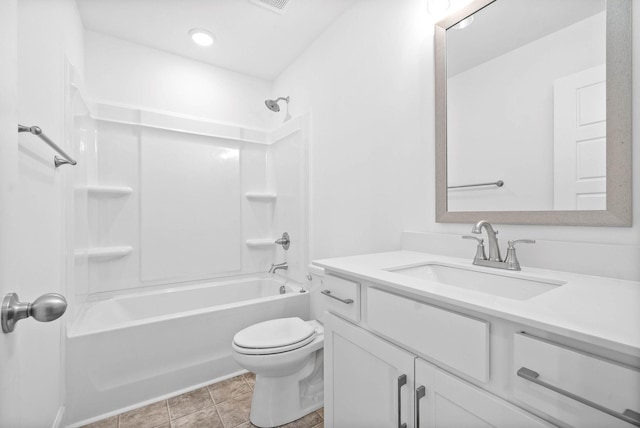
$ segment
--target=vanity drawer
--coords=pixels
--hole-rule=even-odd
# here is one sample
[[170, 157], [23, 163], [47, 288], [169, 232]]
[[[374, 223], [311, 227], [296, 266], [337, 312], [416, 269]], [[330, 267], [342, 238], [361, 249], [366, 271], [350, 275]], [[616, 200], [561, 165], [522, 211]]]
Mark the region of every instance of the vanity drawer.
[[344, 318], [351, 320], [357, 323], [360, 321], [360, 290], [361, 286], [359, 282], [342, 278], [329, 274], [323, 280], [321, 292], [324, 306], [329, 311]]
[[[515, 397], [530, 406], [573, 426], [586, 427], [623, 427], [640, 426], [640, 370], [630, 367], [522, 333], [517, 333], [514, 338], [514, 361], [513, 372]], [[609, 412], [619, 415], [626, 414], [632, 418], [627, 422], [609, 414]]]
[[484, 382], [489, 381], [489, 322], [476, 319], [373, 288], [367, 288], [367, 322], [370, 329], [429, 358], [436, 360], [477, 380]]

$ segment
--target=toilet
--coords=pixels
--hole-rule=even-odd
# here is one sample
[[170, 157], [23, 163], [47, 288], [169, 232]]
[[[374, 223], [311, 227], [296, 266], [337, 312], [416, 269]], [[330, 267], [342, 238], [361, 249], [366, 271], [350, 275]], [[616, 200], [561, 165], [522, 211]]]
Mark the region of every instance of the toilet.
[[232, 344], [233, 357], [240, 366], [256, 374], [256, 382], [253, 394], [250, 419], [253, 424], [259, 427], [273, 427], [291, 422], [322, 407], [324, 396], [323, 373], [323, 358], [324, 330], [322, 324], [315, 320], [307, 321], [295, 317], [269, 320], [248, 327], [238, 332], [234, 337]]

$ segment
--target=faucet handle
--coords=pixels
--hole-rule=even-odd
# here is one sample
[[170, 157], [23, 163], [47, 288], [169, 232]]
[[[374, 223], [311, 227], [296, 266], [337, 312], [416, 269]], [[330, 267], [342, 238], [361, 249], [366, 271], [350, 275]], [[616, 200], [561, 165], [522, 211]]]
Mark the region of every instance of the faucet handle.
[[461, 237], [464, 239], [473, 239], [477, 241], [479, 245], [483, 245], [484, 241], [484, 239], [469, 235], [465, 235]]
[[509, 240], [508, 243], [507, 255], [505, 261], [506, 269], [520, 271], [521, 269], [519, 261], [517, 257], [516, 252], [515, 244], [520, 243], [524, 243], [535, 244], [536, 240], [526, 239], [522, 239], [520, 240]]
[[484, 249], [484, 239], [475, 237], [476, 236], [473, 236], [465, 235], [461, 237], [464, 239], [472, 239], [476, 240], [478, 244], [477, 246], [476, 255], [475, 255], [473, 263], [476, 264], [478, 260], [487, 260], [487, 258]]
[[536, 244], [536, 241], [531, 239], [520, 239], [518, 240], [509, 240], [508, 243], [508, 247], [511, 248], [515, 248], [515, 244], [520, 243]]

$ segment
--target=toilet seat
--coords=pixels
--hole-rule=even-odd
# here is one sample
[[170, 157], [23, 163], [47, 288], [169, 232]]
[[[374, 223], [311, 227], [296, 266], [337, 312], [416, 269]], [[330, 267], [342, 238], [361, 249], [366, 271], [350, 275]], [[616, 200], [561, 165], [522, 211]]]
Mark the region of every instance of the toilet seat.
[[242, 330], [235, 335], [233, 341], [233, 347], [236, 352], [251, 355], [263, 355], [279, 353], [290, 351], [304, 346], [313, 341], [318, 333], [313, 326], [297, 317], [293, 317], [266, 321], [253, 325]]

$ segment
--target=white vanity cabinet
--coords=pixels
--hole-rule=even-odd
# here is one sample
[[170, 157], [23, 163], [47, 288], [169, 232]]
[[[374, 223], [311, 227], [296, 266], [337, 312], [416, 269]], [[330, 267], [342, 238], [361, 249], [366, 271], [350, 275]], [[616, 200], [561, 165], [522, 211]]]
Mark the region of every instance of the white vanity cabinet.
[[335, 315], [328, 315], [325, 319], [325, 426], [339, 428], [418, 428], [531, 427], [548, 427], [549, 425], [524, 411], [442, 370], [378, 336]]
[[522, 402], [572, 426], [597, 428], [606, 427], [621, 427], [640, 426], [640, 371], [636, 368], [624, 365], [524, 333], [517, 333], [514, 337], [513, 362], [515, 397]]
[[413, 418], [414, 362], [415, 356], [334, 315], [328, 315], [325, 320], [325, 426], [350, 428], [403, 427], [410, 428], [414, 427]]
[[418, 358], [415, 361], [415, 388], [416, 428], [478, 428], [503, 427], [507, 428], [526, 427], [542, 428], [550, 425], [521, 409], [438, 368]]
[[[434, 427], [470, 428], [491, 426], [508, 428], [553, 426], [583, 428], [640, 427], [640, 313], [637, 308], [640, 291], [640, 283], [531, 268], [518, 273], [472, 267], [469, 261], [441, 255], [406, 251], [398, 251], [315, 261], [325, 272], [322, 301], [329, 301], [325, 325], [325, 406], [326, 426], [338, 428], [381, 427]], [[503, 293], [509, 287], [516, 289], [518, 293]], [[523, 293], [536, 289], [538, 294]]]

